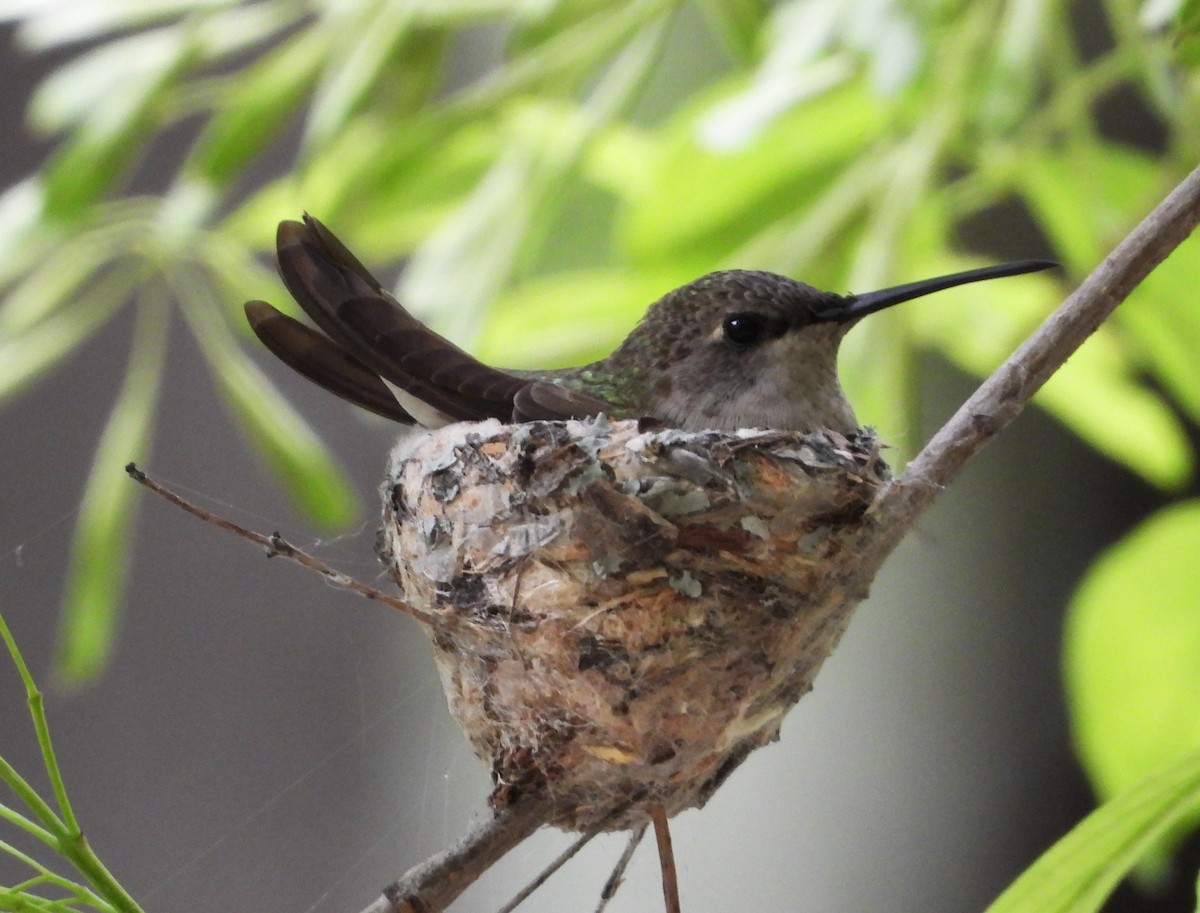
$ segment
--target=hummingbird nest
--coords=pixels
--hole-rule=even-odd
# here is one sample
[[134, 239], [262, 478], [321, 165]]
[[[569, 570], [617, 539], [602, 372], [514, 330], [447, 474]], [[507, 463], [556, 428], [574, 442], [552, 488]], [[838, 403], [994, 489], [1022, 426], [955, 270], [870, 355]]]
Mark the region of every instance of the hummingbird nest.
[[843, 632], [850, 610], [867, 595], [864, 585], [847, 583], [854, 557], [846, 547], [889, 477], [873, 433], [747, 431], [731, 433], [642, 430], [634, 420], [610, 423], [603, 418], [590, 421], [458, 424], [402, 441], [391, 456], [379, 550], [406, 601], [433, 613], [428, 627], [450, 708], [481, 757], [491, 764], [498, 807], [534, 793], [551, 804], [551, 823], [569, 829], [623, 829], [646, 819], [648, 806], [660, 803], [669, 815], [704, 803], [751, 751], [777, 738], [783, 716], [804, 693]]

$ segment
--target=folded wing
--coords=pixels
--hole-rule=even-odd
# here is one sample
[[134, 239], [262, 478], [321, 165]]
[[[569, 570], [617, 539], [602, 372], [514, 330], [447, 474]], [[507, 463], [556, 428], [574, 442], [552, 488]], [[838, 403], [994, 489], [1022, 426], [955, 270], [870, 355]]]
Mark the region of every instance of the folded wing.
[[248, 302], [245, 309], [251, 327], [267, 348], [294, 370], [344, 399], [395, 421], [433, 426], [450, 422], [494, 417], [504, 421], [577, 418], [608, 411], [604, 402], [545, 380], [525, 378], [485, 365], [420, 322], [395, 301], [342, 243], [317, 220], [306, 215], [303, 222], [282, 221], [276, 238], [280, 273], [286, 286], [321, 333], [259, 301]]

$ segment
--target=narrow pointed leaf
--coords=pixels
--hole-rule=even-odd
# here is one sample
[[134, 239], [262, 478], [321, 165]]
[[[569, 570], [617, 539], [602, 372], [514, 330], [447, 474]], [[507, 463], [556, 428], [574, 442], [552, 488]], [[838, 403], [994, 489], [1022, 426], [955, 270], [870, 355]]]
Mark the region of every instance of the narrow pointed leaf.
[[1200, 755], [1193, 754], [1104, 804], [1045, 853], [989, 907], [985, 913], [1093, 913], [1098, 910], [1122, 878], [1127, 875], [1150, 847], [1183, 819], [1200, 811]]
[[0, 403], [17, 394], [43, 374], [58, 365], [108, 321], [125, 300], [133, 280], [128, 274], [120, 271], [110, 274], [96, 284], [87, 297], [71, 307], [62, 309], [22, 332], [10, 332], [0, 325]]
[[380, 4], [368, 22], [360, 23], [350, 30], [350, 37], [336, 61], [317, 90], [306, 127], [305, 146], [321, 148], [339, 131], [367, 93], [372, 90], [378, 75], [407, 32], [413, 17], [411, 4]]
[[324, 30], [312, 28], [299, 32], [240, 73], [220, 99], [218, 110], [197, 141], [186, 169], [193, 175], [219, 185], [227, 183], [278, 134], [310, 89], [331, 38]]
[[100, 441], [82, 501], [74, 537], [57, 658], [58, 672], [67, 683], [75, 685], [91, 680], [103, 668], [111, 649], [117, 611], [124, 589], [133, 505], [138, 489], [125, 480], [123, 466], [131, 461], [146, 458], [165, 356], [167, 319], [165, 302], [145, 300], [141, 303], [126, 377]]
[[1200, 552], [1200, 501], [1192, 500], [1156, 513], [1101, 556], [1088, 572], [1072, 598], [1065, 631], [1064, 668], [1075, 738], [1082, 761], [1102, 799], [1121, 795], [1150, 773], [1200, 749], [1200, 605], [1200, 577], [1187, 570]]

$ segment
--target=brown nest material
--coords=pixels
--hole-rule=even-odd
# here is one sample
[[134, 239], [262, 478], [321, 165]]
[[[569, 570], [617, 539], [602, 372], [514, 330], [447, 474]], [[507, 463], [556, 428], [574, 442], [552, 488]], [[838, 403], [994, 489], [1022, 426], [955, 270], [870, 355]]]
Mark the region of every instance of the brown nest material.
[[862, 584], [848, 585], [855, 557], [845, 545], [870, 519], [869, 508], [889, 478], [874, 433], [692, 433], [640, 430], [636, 422], [611, 423], [609, 421], [459, 424], [406, 440], [394, 451], [384, 495], [385, 515], [379, 550], [406, 600], [433, 613], [430, 633], [451, 710], [493, 773], [497, 806], [534, 793], [554, 809], [549, 823], [568, 828], [624, 828], [645, 820], [649, 805], [660, 802], [669, 814], [702, 805], [751, 751], [777, 738], [783, 715], [805, 692], [843, 631], [851, 609], [867, 595]]

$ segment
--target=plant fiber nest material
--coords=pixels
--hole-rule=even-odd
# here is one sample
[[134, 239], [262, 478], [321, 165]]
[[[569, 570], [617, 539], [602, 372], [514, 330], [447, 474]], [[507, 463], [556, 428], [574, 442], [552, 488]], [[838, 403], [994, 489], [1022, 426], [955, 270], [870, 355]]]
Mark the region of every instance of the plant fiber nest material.
[[379, 550], [405, 600], [432, 612], [437, 621], [427, 625], [451, 711], [492, 771], [497, 807], [534, 794], [553, 808], [549, 822], [568, 829], [621, 829], [646, 819], [648, 806], [660, 802], [669, 814], [702, 805], [751, 751], [777, 738], [783, 715], [810, 687], [817, 669], [833, 649], [866, 587], [846, 584], [856, 556], [844, 545], [871, 520], [870, 507], [889, 479], [874, 433], [685, 432], [639, 429], [638, 422], [599, 419], [592, 421], [458, 424], [403, 440], [391, 456]]

